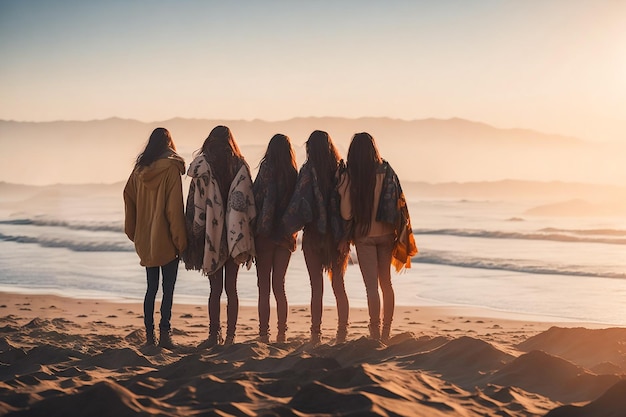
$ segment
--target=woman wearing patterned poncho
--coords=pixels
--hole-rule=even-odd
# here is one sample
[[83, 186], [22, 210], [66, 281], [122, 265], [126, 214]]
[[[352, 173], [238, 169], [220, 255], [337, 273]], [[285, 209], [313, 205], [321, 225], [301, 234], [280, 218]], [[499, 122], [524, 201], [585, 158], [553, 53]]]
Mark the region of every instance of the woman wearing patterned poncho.
[[210, 347], [221, 342], [220, 309], [220, 298], [224, 287], [227, 295], [227, 327], [225, 345], [234, 343], [239, 303], [237, 291], [237, 280], [239, 265], [244, 264], [250, 267], [255, 255], [253, 225], [256, 215], [250, 170], [234, 139], [230, 129], [225, 126], [217, 126], [210, 133], [199, 153], [190, 165], [188, 174], [192, 179], [189, 191], [185, 218], [188, 238], [188, 246], [182, 257], [187, 269], [198, 270], [209, 277], [210, 291], [208, 304], [209, 324], [209, 337], [200, 347]]
[[341, 343], [345, 341], [347, 333], [349, 310], [349, 304], [344, 283], [344, 276], [349, 254], [346, 225], [340, 214], [337, 180], [344, 164], [335, 146], [327, 132], [316, 130], [310, 136], [306, 143], [307, 159], [300, 170], [294, 193], [283, 219], [288, 234], [303, 229], [302, 246], [311, 284], [311, 344], [321, 343], [321, 331], [324, 273], [328, 270], [337, 306], [338, 324], [336, 342]]
[[[410, 268], [411, 258], [417, 251], [411, 228], [410, 219], [406, 202], [398, 177], [388, 163], [381, 158], [374, 139], [370, 134], [364, 132], [354, 135], [349, 148], [347, 159], [347, 173], [341, 180], [339, 188], [341, 199], [341, 211], [343, 218], [352, 222], [352, 234], [351, 239], [355, 244], [357, 256], [365, 285], [370, 319], [369, 326], [371, 338], [386, 343], [389, 339], [395, 304], [395, 297], [391, 280], [391, 264], [398, 272], [404, 268]], [[382, 313], [382, 333], [381, 329], [381, 311], [379, 287], [382, 293], [383, 304]]]

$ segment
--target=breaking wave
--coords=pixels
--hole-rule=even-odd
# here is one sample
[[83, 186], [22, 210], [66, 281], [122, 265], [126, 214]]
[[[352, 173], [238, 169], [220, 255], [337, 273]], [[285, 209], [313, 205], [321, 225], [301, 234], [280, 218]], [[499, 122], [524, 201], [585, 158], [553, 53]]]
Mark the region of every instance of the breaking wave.
[[545, 228], [535, 232], [525, 232], [495, 231], [472, 229], [414, 229], [413, 233], [417, 235], [440, 235], [494, 239], [538, 240], [579, 243], [596, 243], [622, 245], [626, 245], [626, 231], [613, 229], [575, 230], [570, 230], [551, 228]]
[[47, 227], [56, 227], [74, 230], [78, 230], [93, 231], [97, 232], [101, 231], [118, 232], [123, 232], [123, 222], [118, 221], [112, 222], [84, 221], [86, 222], [48, 219], [32, 219], [27, 218], [23, 219], [0, 220], [0, 225], [36, 226]]
[[19, 235], [7, 235], [0, 232], [0, 240], [4, 241], [28, 244], [37, 244], [44, 247], [59, 248], [64, 248], [78, 252], [128, 252], [135, 251], [132, 242], [106, 242], [95, 240], [87, 240], [83, 239], [77, 240], [66, 239], [55, 237], [38, 237]]
[[484, 258], [464, 256], [454, 252], [436, 251], [422, 251], [420, 254], [412, 258], [413, 263], [431, 264], [451, 266], [466, 268], [473, 268], [493, 270], [500, 270], [523, 273], [549, 275], [560, 275], [605, 278], [626, 279], [626, 272], [610, 270], [600, 270], [596, 267], [585, 266], [552, 264], [544, 263], [538, 260], [501, 259], [495, 258]]

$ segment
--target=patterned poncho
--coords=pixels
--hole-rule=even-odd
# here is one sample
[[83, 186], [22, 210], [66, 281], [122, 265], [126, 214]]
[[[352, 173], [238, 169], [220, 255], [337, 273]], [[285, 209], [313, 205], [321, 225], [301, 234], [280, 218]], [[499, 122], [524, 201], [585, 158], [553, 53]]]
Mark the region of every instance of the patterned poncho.
[[242, 163], [231, 184], [228, 193], [228, 200], [224, 202], [215, 176], [211, 170], [211, 166], [202, 154], [191, 163], [187, 174], [192, 178], [189, 191], [185, 216], [188, 239], [188, 246], [182, 257], [187, 270], [200, 270], [206, 275], [211, 275], [218, 271], [231, 256], [237, 264], [245, 263], [249, 269], [255, 254], [253, 225], [256, 215], [251, 177], [247, 165]]
[[387, 161], [383, 161], [383, 166], [385, 174], [381, 196], [377, 210], [376, 221], [383, 221], [394, 225], [396, 233], [396, 238], [392, 255], [392, 264], [397, 272], [411, 267], [411, 257], [418, 253], [413, 234], [410, 217], [405, 197], [401, 187], [399, 179]]
[[318, 247], [320, 252], [324, 269], [330, 271], [333, 261], [345, 265], [347, 261], [348, 252], [342, 253], [338, 251], [339, 242], [343, 239], [347, 239], [348, 233], [348, 224], [340, 215], [340, 200], [337, 188], [337, 180], [345, 167], [342, 160], [335, 176], [335, 180], [328, 195], [324, 195], [319, 186], [316, 171], [308, 162], [304, 163], [299, 172], [295, 190], [282, 220], [285, 230], [289, 233], [296, 232], [304, 228], [304, 234], [310, 228], [314, 228], [318, 235], [322, 237]]

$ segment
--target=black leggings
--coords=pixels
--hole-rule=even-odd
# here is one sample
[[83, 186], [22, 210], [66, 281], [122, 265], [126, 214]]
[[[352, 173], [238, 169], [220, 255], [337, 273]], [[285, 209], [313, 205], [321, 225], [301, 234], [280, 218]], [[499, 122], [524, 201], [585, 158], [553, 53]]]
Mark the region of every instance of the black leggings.
[[147, 283], [147, 289], [144, 300], [144, 323], [147, 330], [154, 329], [154, 313], [155, 301], [159, 286], [159, 271], [162, 271], [163, 279], [162, 285], [163, 287], [163, 294], [160, 311], [161, 313], [159, 328], [161, 332], [170, 330], [170, 323], [175, 283], [177, 278], [179, 259], [177, 258], [163, 266], [151, 267], [146, 267]]

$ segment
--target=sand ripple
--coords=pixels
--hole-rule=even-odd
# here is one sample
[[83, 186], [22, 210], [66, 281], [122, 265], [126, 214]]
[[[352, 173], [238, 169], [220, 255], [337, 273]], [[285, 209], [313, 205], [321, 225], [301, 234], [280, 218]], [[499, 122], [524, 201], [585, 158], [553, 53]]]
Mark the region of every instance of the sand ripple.
[[0, 416], [135, 416], [140, 415], [185, 416], [218, 415], [246, 416], [263, 415], [286, 416], [341, 415], [426, 416], [599, 416], [626, 415], [626, 329], [551, 328], [505, 348], [485, 337], [396, 334], [387, 346], [363, 337], [354, 338], [343, 344], [310, 346], [304, 338], [292, 338], [288, 343], [268, 344], [249, 339], [228, 347], [219, 346], [206, 350], [187, 343], [171, 350], [143, 346], [144, 334], [138, 328], [93, 322], [77, 323], [67, 320], [35, 319], [21, 323], [16, 316], [0, 317]]

